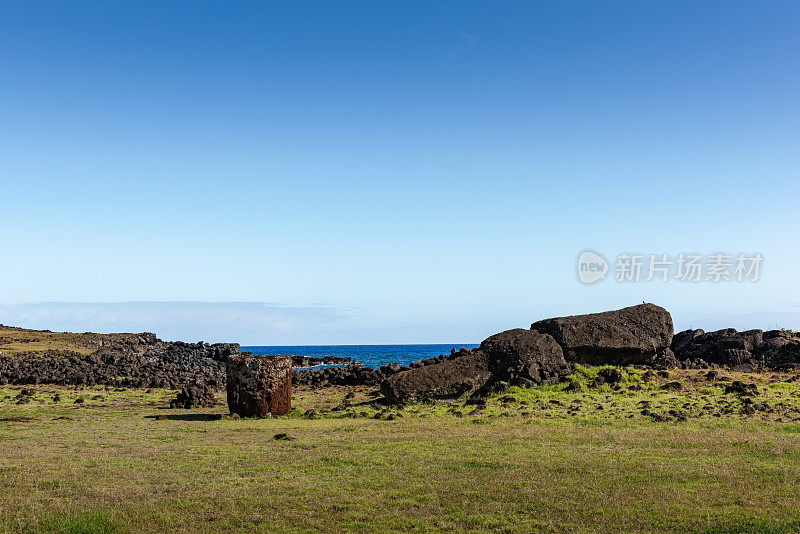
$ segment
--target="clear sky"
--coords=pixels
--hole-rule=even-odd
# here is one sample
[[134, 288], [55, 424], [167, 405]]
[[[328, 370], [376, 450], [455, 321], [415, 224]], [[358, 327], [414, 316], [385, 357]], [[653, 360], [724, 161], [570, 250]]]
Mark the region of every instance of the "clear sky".
[[[800, 327], [800, 213], [800, 3], [715, 1], [613, 2], [174, 2], [29, 2], [5, 2], [0, 10], [0, 177], [3, 230], [0, 242], [0, 323], [52, 329], [153, 330], [166, 338], [229, 339], [258, 344], [476, 342], [494, 332], [553, 315], [583, 313], [651, 301], [672, 310], [677, 327]], [[620, 253], [762, 253], [765, 262], [757, 283], [603, 282], [586, 287], [576, 278], [576, 255], [588, 247], [613, 260]]]

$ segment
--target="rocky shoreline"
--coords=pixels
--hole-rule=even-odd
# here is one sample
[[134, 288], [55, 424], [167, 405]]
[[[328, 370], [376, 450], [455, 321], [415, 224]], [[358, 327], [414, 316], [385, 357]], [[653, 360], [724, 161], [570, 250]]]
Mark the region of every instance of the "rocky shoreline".
[[[469, 395], [501, 383], [524, 386], [564, 382], [577, 365], [628, 365], [658, 369], [709, 369], [720, 368], [743, 371], [800, 369], [800, 339], [792, 332], [780, 330], [752, 330], [741, 332], [731, 329], [714, 331], [688, 330], [673, 335], [671, 317], [667, 311], [651, 303], [609, 312], [548, 319], [533, 323], [530, 329], [514, 329], [491, 336], [475, 349], [464, 349], [402, 366], [395, 363], [376, 369], [352, 362], [350, 358], [324, 358], [292, 357], [292, 384], [308, 386], [379, 386], [388, 399], [400, 403], [426, 398], [448, 398]], [[191, 398], [207, 399], [207, 390], [219, 390], [225, 387], [225, 363], [229, 357], [241, 354], [239, 344], [164, 342], [151, 333], [137, 334], [86, 334], [90, 355], [68, 350], [22, 351], [10, 356], [0, 353], [0, 385], [54, 384], [58, 385], [185, 389], [181, 405], [191, 404]], [[192, 387], [197, 394], [188, 394]]]

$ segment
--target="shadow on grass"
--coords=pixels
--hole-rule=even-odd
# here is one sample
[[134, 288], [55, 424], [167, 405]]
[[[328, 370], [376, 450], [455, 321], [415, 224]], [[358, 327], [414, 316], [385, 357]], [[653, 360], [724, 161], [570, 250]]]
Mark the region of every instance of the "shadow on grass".
[[28, 422], [36, 420], [32, 417], [25, 417], [19, 416], [21, 417], [4, 417], [0, 418], [0, 422]]
[[222, 419], [222, 414], [201, 414], [191, 414], [147, 415], [145, 417], [146, 419], [161, 420], [190, 421], [217, 421]]

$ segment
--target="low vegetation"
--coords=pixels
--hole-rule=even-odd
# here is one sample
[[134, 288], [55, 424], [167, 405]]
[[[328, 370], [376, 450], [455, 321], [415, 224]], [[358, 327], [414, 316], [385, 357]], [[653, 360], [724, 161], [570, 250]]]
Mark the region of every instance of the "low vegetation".
[[[581, 387], [555, 386], [497, 392], [485, 403], [422, 403], [399, 408], [386, 407], [370, 388], [296, 389], [292, 414], [277, 419], [228, 419], [224, 407], [189, 410], [166, 409], [172, 390], [71, 389], [46, 386], [0, 388], [0, 532], [29, 532], [408, 531], [596, 531], [793, 532], [800, 529], [800, 393], [796, 374], [744, 374], [724, 372], [710, 380], [706, 371], [674, 371], [665, 376], [629, 368], [621, 369], [622, 383], [592, 387], [601, 368], [581, 368], [570, 378]], [[734, 381], [756, 385], [756, 393], [725, 392]]]
[[0, 325], [0, 356], [15, 356], [31, 354], [43, 355], [68, 354], [73, 353], [83, 355], [88, 355], [95, 352], [106, 343], [122, 340], [131, 335], [125, 334], [64, 333], [44, 330], [32, 330]]

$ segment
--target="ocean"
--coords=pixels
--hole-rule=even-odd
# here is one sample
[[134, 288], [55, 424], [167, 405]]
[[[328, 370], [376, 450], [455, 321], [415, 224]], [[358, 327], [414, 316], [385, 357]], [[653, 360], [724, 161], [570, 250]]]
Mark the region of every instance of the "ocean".
[[475, 344], [414, 344], [412, 345], [333, 345], [311, 346], [242, 346], [241, 349], [259, 355], [279, 354], [287, 356], [304, 356], [316, 358], [333, 357], [348, 357], [367, 366], [375, 368], [394, 362], [404, 365], [420, 360], [450, 353], [452, 349], [466, 348], [470, 349], [479, 346]]

